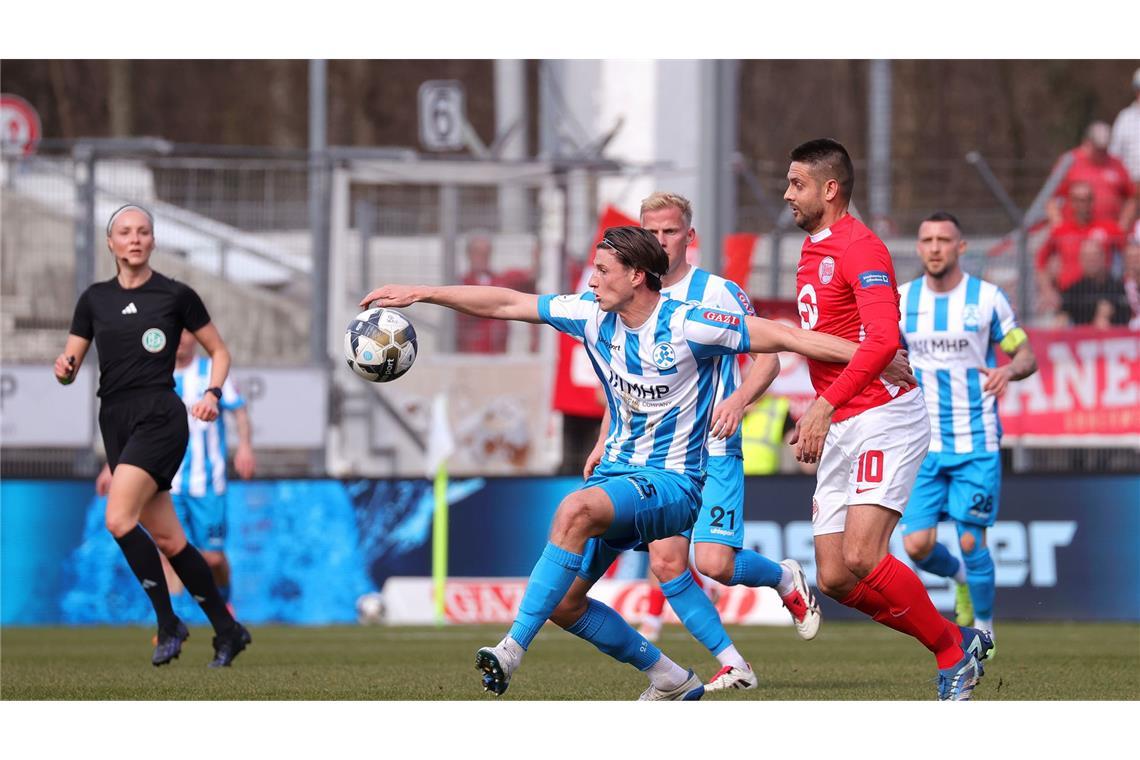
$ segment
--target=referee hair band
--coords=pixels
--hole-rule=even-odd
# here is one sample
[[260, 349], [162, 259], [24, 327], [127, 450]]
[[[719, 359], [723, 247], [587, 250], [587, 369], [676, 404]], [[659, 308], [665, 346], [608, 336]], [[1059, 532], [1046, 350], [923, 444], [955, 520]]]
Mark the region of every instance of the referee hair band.
[[152, 215], [147, 209], [135, 204], [126, 204], [113, 212], [106, 226], [106, 235], [110, 237], [114, 223], [119, 216], [123, 213], [130, 210], [136, 210], [144, 214], [147, 218], [153, 230], [154, 220]]

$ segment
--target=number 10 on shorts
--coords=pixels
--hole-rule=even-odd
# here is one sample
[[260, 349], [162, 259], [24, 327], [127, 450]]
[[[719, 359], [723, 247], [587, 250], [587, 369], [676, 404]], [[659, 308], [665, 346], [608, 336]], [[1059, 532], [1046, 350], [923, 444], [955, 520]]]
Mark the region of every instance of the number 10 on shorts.
[[862, 483], [881, 483], [883, 479], [884, 461], [884, 456], [882, 450], [871, 450], [861, 453], [858, 460], [857, 473], [857, 482]]

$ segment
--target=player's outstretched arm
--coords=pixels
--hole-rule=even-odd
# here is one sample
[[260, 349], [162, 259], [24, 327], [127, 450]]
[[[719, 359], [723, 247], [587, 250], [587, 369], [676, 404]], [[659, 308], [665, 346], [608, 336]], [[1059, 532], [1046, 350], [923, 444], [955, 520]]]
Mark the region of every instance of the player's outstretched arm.
[[63, 352], [56, 358], [53, 369], [55, 377], [60, 384], [69, 385], [74, 380], [90, 346], [90, 340], [81, 337], [74, 334], [69, 334]]
[[745, 318], [749, 333], [751, 351], [755, 353], [775, 353], [781, 351], [789, 351], [820, 361], [836, 363], [846, 363], [855, 354], [858, 344], [826, 333], [804, 330], [762, 318], [749, 316]]
[[383, 285], [373, 290], [361, 300], [359, 306], [363, 308], [374, 307], [396, 308], [408, 306], [418, 302], [435, 304], [478, 317], [536, 323], [542, 323], [538, 308], [539, 296], [499, 287], [487, 286], [464, 286]]
[[[824, 333], [799, 329], [761, 318], [746, 317], [752, 352], [767, 353], [781, 351], [791, 351], [815, 360], [838, 363], [849, 363], [861, 345], [856, 343]], [[896, 349], [893, 357], [881, 372], [882, 378], [905, 390], [917, 385], [917, 380], [911, 371], [905, 350]]]

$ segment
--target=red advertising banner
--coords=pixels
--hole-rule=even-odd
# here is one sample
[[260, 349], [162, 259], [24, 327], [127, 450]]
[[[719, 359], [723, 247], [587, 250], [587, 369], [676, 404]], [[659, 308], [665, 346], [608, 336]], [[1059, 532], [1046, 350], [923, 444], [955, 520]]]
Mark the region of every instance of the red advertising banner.
[[1043, 446], [1119, 446], [1140, 447], [1140, 332], [1127, 329], [1072, 328], [1063, 330], [1026, 330], [1038, 363], [1038, 372], [1022, 381], [1011, 384], [998, 404], [1005, 440]]

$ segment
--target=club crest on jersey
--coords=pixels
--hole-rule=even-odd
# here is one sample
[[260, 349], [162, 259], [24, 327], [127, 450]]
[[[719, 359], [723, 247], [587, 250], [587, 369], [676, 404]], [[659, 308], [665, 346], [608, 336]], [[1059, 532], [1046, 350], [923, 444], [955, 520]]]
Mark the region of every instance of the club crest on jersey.
[[710, 322], [718, 323], [732, 326], [736, 326], [740, 324], [740, 319], [736, 316], [724, 312], [714, 311], [706, 311], [702, 314], [702, 318]]
[[967, 304], [964, 308], [962, 313], [963, 319], [963, 325], [966, 330], [974, 331], [978, 331], [980, 327], [980, 310], [977, 304]]
[[831, 257], [827, 255], [820, 263], [818, 269], [818, 277], [820, 282], [825, 285], [830, 283], [834, 277], [835, 269], [835, 260]]
[[660, 369], [668, 369], [672, 367], [676, 364], [677, 359], [675, 351], [671, 344], [666, 342], [661, 342], [654, 346], [651, 354], [653, 363]]
[[149, 328], [144, 333], [142, 337], [142, 345], [149, 353], [159, 353], [166, 347], [167, 341], [166, 337], [162, 330], [155, 328]]

